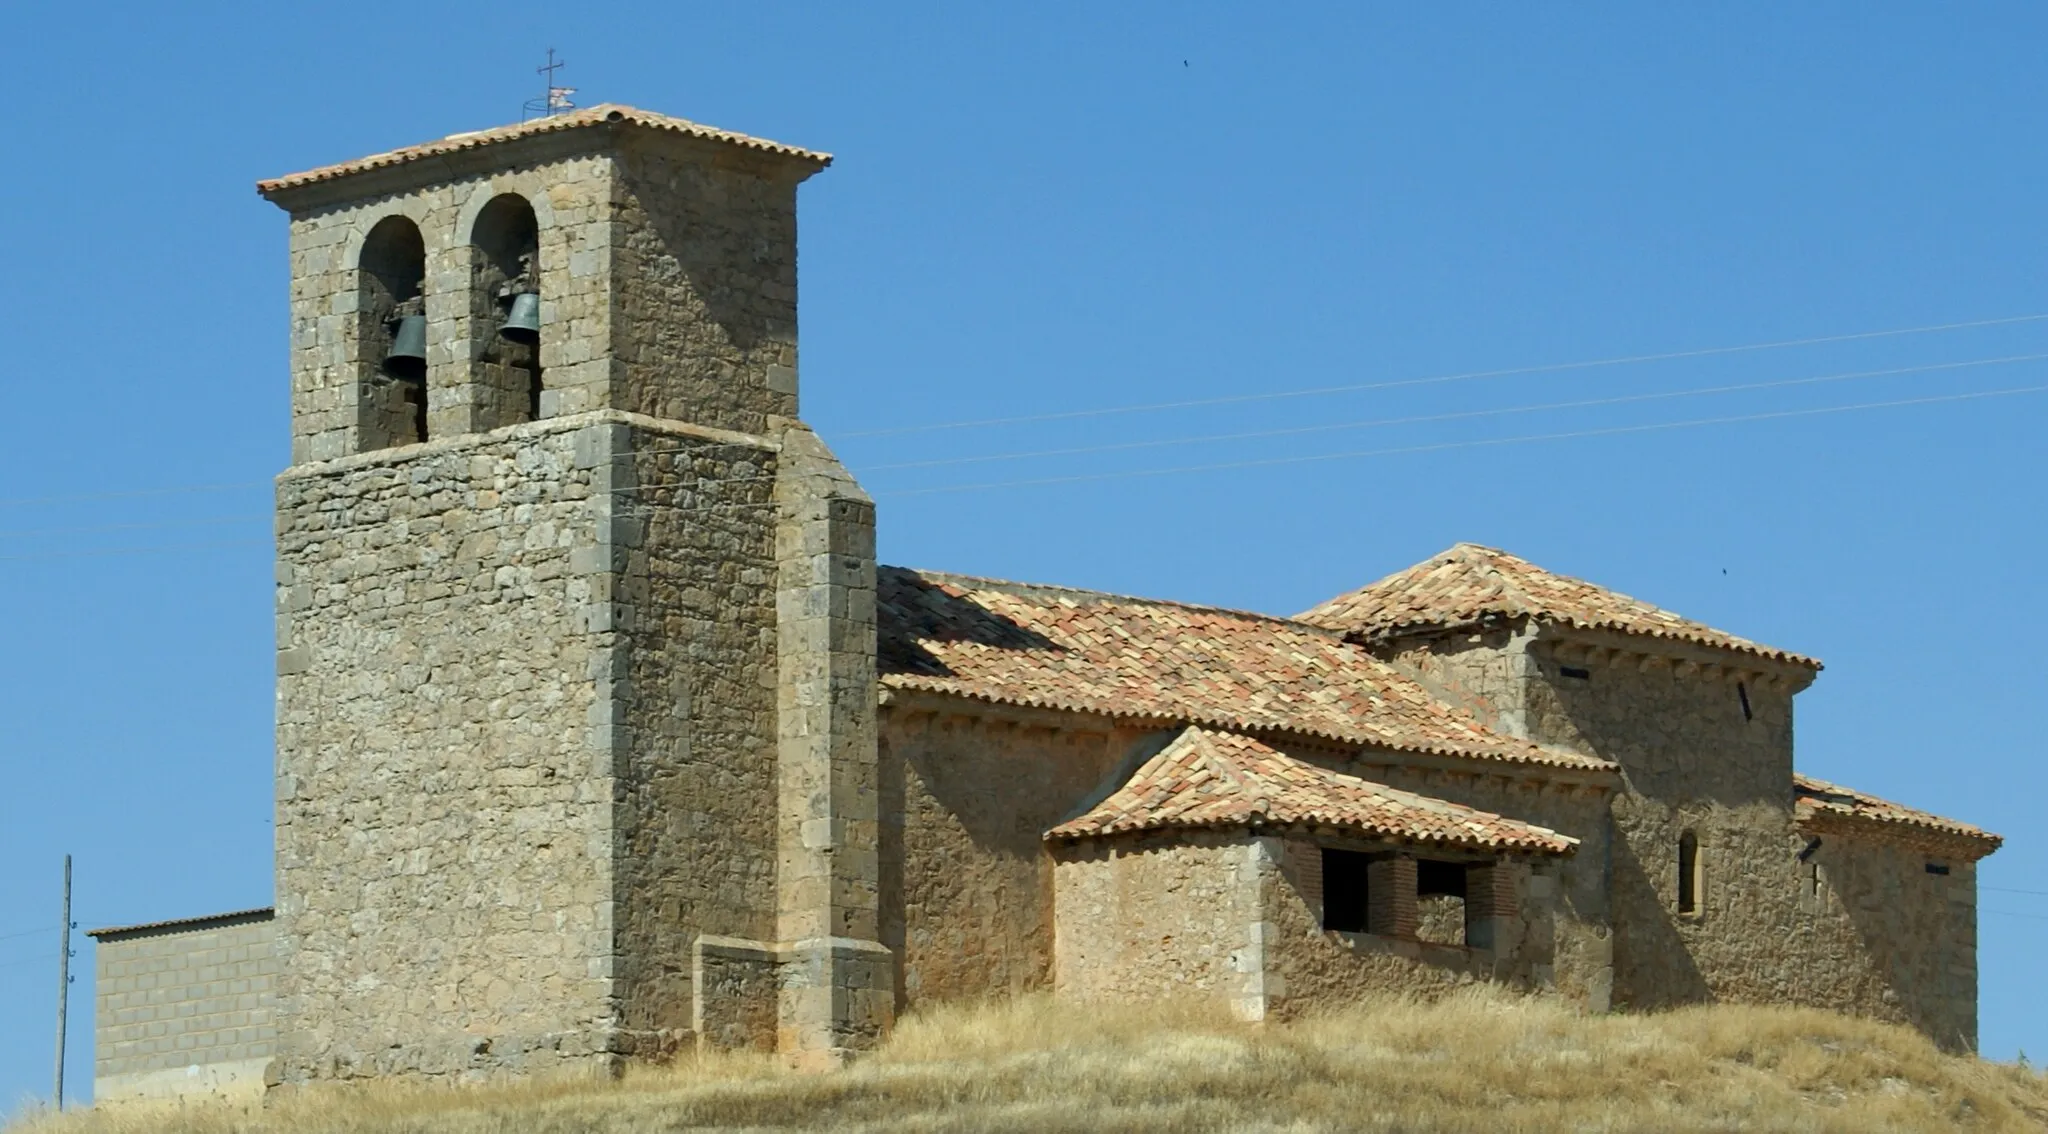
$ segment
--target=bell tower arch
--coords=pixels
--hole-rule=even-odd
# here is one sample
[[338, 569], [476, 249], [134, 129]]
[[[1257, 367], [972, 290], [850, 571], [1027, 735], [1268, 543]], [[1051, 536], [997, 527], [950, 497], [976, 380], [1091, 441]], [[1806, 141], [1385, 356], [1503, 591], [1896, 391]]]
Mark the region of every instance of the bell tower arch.
[[624, 107], [603, 106], [429, 143], [261, 183], [258, 191], [291, 214], [293, 464], [278, 477], [277, 913], [281, 1082], [370, 1075], [457, 1076], [611, 1064], [695, 1044], [776, 1048], [806, 1060], [830, 1060], [881, 1035], [894, 1009], [893, 958], [877, 941], [873, 504], [796, 415], [796, 193], [829, 156]]
[[475, 217], [468, 235], [472, 268], [469, 282], [472, 380], [476, 395], [476, 420], [483, 429], [541, 418], [542, 337], [538, 223], [532, 204], [514, 192], [493, 196]]
[[378, 220], [365, 236], [358, 255], [356, 301], [357, 440], [361, 449], [379, 449], [426, 440], [426, 355], [427, 325], [424, 311], [425, 249], [421, 231], [409, 217], [397, 213]]

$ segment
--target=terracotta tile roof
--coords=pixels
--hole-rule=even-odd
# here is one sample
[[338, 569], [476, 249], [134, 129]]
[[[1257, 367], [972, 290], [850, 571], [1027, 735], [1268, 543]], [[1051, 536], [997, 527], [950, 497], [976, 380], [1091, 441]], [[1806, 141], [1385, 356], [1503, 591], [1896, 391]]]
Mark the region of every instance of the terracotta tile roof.
[[263, 195], [449, 153], [472, 149], [528, 136], [619, 123], [678, 133], [796, 159], [822, 168], [830, 164], [833, 156], [617, 104], [602, 104], [568, 113], [482, 130], [450, 135], [441, 139], [259, 182], [256, 188]]
[[1517, 617], [1688, 642], [1820, 670], [1820, 661], [1743, 639], [1594, 584], [1549, 572], [1501, 550], [1463, 542], [1428, 560], [1298, 614], [1297, 619], [1366, 640], [1383, 639], [1411, 629], [1472, 627], [1487, 617]]
[[1047, 839], [1080, 838], [1150, 830], [1251, 826], [1321, 826], [1369, 837], [1474, 849], [1565, 854], [1575, 849], [1578, 841], [1553, 831], [1490, 813], [1374, 783], [1298, 758], [1255, 738], [1190, 726], [1138, 770], [1127, 783], [1087, 813], [1047, 831]]
[[1907, 807], [1808, 776], [1794, 773], [1795, 816], [1801, 826], [1810, 830], [1837, 828], [1955, 854], [1973, 861], [1992, 853], [2002, 845], [2002, 837], [1964, 823]]
[[1433, 698], [1417, 680], [1331, 632], [1270, 616], [1067, 589], [998, 582], [885, 567], [880, 570], [880, 658], [883, 685], [1051, 709], [1208, 725], [1243, 731], [1276, 731], [1386, 748], [1602, 771], [1615, 767], [1604, 760], [1488, 732], [1473, 716]]

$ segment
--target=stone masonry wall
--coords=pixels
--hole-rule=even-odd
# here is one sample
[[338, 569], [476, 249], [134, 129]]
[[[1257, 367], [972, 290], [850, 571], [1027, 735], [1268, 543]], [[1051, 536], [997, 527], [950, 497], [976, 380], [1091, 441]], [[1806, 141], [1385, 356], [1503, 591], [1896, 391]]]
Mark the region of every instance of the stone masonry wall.
[[631, 412], [752, 433], [768, 432], [771, 419], [797, 415], [797, 330], [796, 187], [804, 173], [777, 161], [734, 153], [729, 146], [663, 137], [658, 141], [628, 137], [618, 152], [610, 260], [618, 309], [651, 316], [616, 320], [612, 345], [611, 405]]
[[282, 1008], [293, 1026], [283, 1071], [287, 1079], [373, 1074], [476, 1074], [660, 1055], [689, 1041], [698, 1007], [692, 981], [697, 936], [772, 939], [776, 910], [777, 680], [774, 443], [610, 412], [560, 419], [294, 470], [280, 481], [280, 921], [289, 958]]
[[[1975, 1050], [1977, 1038], [1976, 864], [1932, 849], [1828, 831], [1800, 869], [1799, 890], [1806, 918], [1790, 940], [1807, 976], [1799, 990], [1800, 1002], [1910, 1024], [1950, 1050]], [[1948, 868], [1946, 875], [1928, 871], [1928, 865]]]
[[1322, 929], [1321, 845], [1303, 838], [1289, 838], [1274, 859], [1277, 868], [1263, 900], [1270, 937], [1266, 952], [1268, 1015], [1283, 1018], [1337, 1008], [1373, 992], [1430, 994], [1476, 980], [1491, 980], [1526, 989], [1555, 989], [1557, 862], [1509, 860], [1503, 868], [1509, 872], [1515, 912], [1496, 948], [1480, 949], [1428, 940], [1425, 932], [1410, 940]]
[[[1528, 683], [1528, 716], [1532, 739], [1606, 757], [1620, 763], [1626, 789], [1612, 801], [1615, 838], [1611, 884], [1616, 930], [1616, 1003], [1643, 1009], [1712, 998], [1762, 1002], [1795, 1002], [1812, 974], [1786, 950], [1786, 939], [1798, 922], [1791, 825], [1792, 691], [1788, 684], [1703, 666], [1686, 659], [1543, 641], [1531, 652], [1538, 674]], [[1688, 829], [1697, 837], [1704, 885], [1692, 914], [1678, 911], [1679, 842]], [[1566, 666], [1585, 672], [1587, 677], [1567, 676]], [[1748, 718], [1741, 709], [1744, 693], [1752, 709]]]
[[277, 1036], [272, 1004], [278, 968], [271, 917], [266, 911], [161, 927], [99, 934], [95, 952], [96, 979], [94, 1094], [95, 1104], [205, 1094], [236, 1098], [260, 1094]]
[[611, 661], [610, 593], [598, 556], [602, 490], [594, 454], [602, 438], [567, 421], [437, 442], [291, 470], [279, 479], [278, 868], [282, 1074], [286, 1081], [385, 1073], [450, 1074], [598, 1058], [609, 1048], [613, 1014], [612, 752], [593, 731], [606, 720], [599, 682]]
[[[883, 1015], [841, 1009], [892, 1000], [875, 922], [872, 513], [866, 513], [867, 612], [852, 611], [835, 570], [789, 605], [790, 566], [823, 506], [826, 550], [838, 554], [857, 486], [825, 505], [778, 489], [780, 435], [810, 436], [795, 422], [795, 187], [817, 164], [610, 120], [267, 191], [292, 213], [293, 468], [279, 480], [279, 878], [286, 1080], [373, 1074], [468, 1075], [666, 1054], [711, 1018], [723, 1044], [766, 1017], [781, 1041], [814, 1047], [855, 1016], [871, 1040]], [[365, 317], [361, 251], [367, 232], [400, 216], [417, 225], [425, 251], [426, 442], [397, 445], [369, 381], [385, 343]], [[531, 238], [536, 243], [540, 315], [538, 422], [505, 367], [495, 291]], [[783, 940], [785, 894], [820, 887], [817, 948]], [[803, 823], [786, 822], [785, 796], [809, 806], [803, 776], [834, 783]], [[731, 1001], [815, 989], [803, 1009]], [[789, 833], [820, 869], [791, 871]], [[830, 704], [812, 703], [815, 667]]]
[[1056, 988], [1074, 1000], [1198, 998], [1224, 1001], [1243, 1019], [1289, 1018], [1342, 1007], [1369, 993], [1430, 993], [1482, 978], [1530, 988], [1549, 988], [1554, 888], [1547, 863], [1533, 876], [1527, 863], [1508, 862], [1517, 911], [1497, 927], [1504, 939], [1492, 950], [1321, 929], [1320, 846], [1304, 837], [1261, 836], [1241, 831], [1173, 831], [1078, 842], [1055, 850]]
[[1581, 841], [1574, 854], [1551, 862], [1532, 880], [1537, 900], [1547, 903], [1553, 912], [1545, 971], [1531, 974], [1536, 983], [1555, 987], [1561, 995], [1596, 1012], [1610, 1007], [1614, 980], [1614, 924], [1608, 889], [1610, 850], [1609, 789], [1590, 783], [1575, 783], [1566, 777], [1489, 774], [1472, 764], [1435, 766], [1368, 750], [1350, 761], [1346, 769], [1366, 779], [1544, 826]]
[[[1536, 741], [1608, 757], [1621, 764], [1624, 788], [1611, 802], [1613, 846], [1602, 868], [1612, 913], [1615, 1004], [1642, 1009], [1712, 999], [1815, 1005], [1914, 1023], [1945, 1045], [1975, 1042], [1974, 893], [1967, 864], [1956, 861], [1948, 877], [1929, 875], [1914, 853], [1856, 840], [1827, 842], [1806, 865], [1798, 857], [1810, 837], [1794, 828], [1792, 812], [1793, 698], [1809, 676], [1768, 663], [1676, 643], [1646, 644], [1620, 635], [1500, 627], [1481, 633], [1408, 641], [1386, 651], [1486, 719]], [[1698, 841], [1700, 887], [1693, 912], [1679, 911], [1679, 838], [1690, 830]], [[1584, 846], [1566, 872], [1567, 893], [1579, 891], [1594, 857]], [[1814, 888], [1812, 870], [1829, 875], [1829, 853], [1844, 889]], [[1422, 790], [1512, 814], [1523, 814], [1438, 789]], [[1584, 836], [1568, 822], [1548, 822], [1567, 833]]]
[[1114, 770], [1126, 763], [1142, 734], [1120, 731], [1094, 718], [894, 695], [882, 715], [880, 758], [882, 813], [882, 940], [901, 955], [901, 1002], [1007, 995], [1052, 987], [1055, 954], [1054, 866], [1042, 833], [1092, 804]]
[[793, 422], [779, 432], [781, 450], [776, 487], [777, 805], [777, 933], [787, 961], [782, 975], [778, 1046], [805, 1064], [826, 1067], [879, 1042], [893, 1020], [896, 1004], [895, 957], [879, 940], [881, 917], [877, 639], [878, 619], [875, 506], [833, 454], [808, 429]]
[[1536, 672], [1528, 651], [1530, 636], [1503, 625], [1482, 630], [1426, 637], [1379, 648], [1373, 652], [1398, 663], [1421, 678], [1429, 690], [1445, 702], [1470, 712], [1489, 728], [1518, 736], [1529, 736], [1526, 685]]
[[425, 245], [426, 267], [423, 295], [428, 322], [427, 435], [430, 440], [490, 429], [500, 424], [500, 394], [477, 380], [476, 358], [497, 333], [495, 308], [472, 303], [476, 254], [470, 242], [478, 214], [493, 198], [514, 193], [531, 204], [537, 216], [543, 328], [539, 357], [546, 376], [539, 406], [543, 417], [581, 412], [609, 404], [611, 365], [608, 350], [616, 317], [609, 276], [614, 226], [610, 203], [614, 177], [611, 157], [588, 153], [589, 139], [562, 136], [527, 140], [491, 174], [419, 184], [395, 183], [356, 199], [295, 211], [290, 232], [293, 463], [333, 459], [389, 444], [388, 384], [370, 382], [386, 340], [356, 316], [366, 294], [357, 266], [365, 238], [387, 216], [406, 216], [418, 225]]
[[616, 990], [635, 1054], [663, 1054], [685, 1041], [694, 1013], [692, 941], [699, 934], [772, 941], [775, 927], [776, 705], [774, 449], [759, 437], [605, 425], [605, 458], [597, 471], [610, 483], [604, 540], [593, 552], [613, 579], [602, 618], [610, 627], [597, 679], [599, 704], [592, 726], [612, 754], [616, 824], [611, 848]]
[[1083, 842], [1058, 849], [1054, 879], [1056, 918], [1056, 986], [1061, 995], [1083, 1004], [1099, 1000], [1222, 999], [1248, 1018], [1264, 1018], [1267, 987], [1265, 953], [1273, 928], [1260, 899], [1264, 877], [1273, 870], [1273, 848], [1241, 834], [1167, 833]]

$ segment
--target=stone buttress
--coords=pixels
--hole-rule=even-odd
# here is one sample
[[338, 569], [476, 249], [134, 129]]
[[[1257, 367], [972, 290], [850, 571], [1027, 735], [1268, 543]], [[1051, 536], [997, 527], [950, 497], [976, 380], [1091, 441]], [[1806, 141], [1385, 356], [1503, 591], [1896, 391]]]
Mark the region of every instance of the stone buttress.
[[278, 478], [278, 1081], [607, 1068], [696, 1044], [781, 1050], [802, 1063], [827, 1063], [876, 1039], [891, 1021], [893, 963], [877, 934], [874, 506], [797, 416], [795, 190], [829, 157], [620, 107], [599, 107], [262, 183], [263, 194], [292, 213], [293, 465]]

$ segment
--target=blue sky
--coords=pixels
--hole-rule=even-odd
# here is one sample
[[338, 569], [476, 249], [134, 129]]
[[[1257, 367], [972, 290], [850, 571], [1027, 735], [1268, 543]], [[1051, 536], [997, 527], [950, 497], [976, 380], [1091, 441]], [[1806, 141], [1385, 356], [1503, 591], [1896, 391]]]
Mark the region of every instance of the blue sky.
[[[2048, 315], [2048, 74], [2038, 65], [2048, 9], [2019, 5], [1460, 6], [1366, 5], [671, 5], [267, 6], [22, 4], [0, 8], [9, 77], [0, 196], [0, 391], [0, 1053], [0, 1107], [48, 1089], [59, 858], [77, 855], [77, 919], [86, 927], [257, 906], [270, 901], [271, 633], [267, 482], [287, 461], [285, 216], [253, 195], [255, 179], [517, 118], [545, 48], [559, 48], [580, 101], [627, 102], [839, 154], [801, 193], [804, 412], [879, 497], [886, 561], [1291, 613], [1462, 540], [1480, 540], [1829, 664], [1797, 706], [1802, 769], [2004, 832], [2009, 842], [1982, 870], [1982, 1039], [1987, 1055], [2048, 1054], [2048, 979], [2031, 959], [2048, 915], [2048, 860], [2033, 819], [2048, 787], [2038, 723], [2048, 671], [2030, 612], [2045, 549], [2047, 393]], [[76, 1095], [90, 1080], [90, 948], [80, 941], [71, 1046]], [[1710, 354], [1701, 350], [1926, 327], [1951, 329]], [[1555, 370], [1554, 365], [1669, 353], [1686, 357]]]

